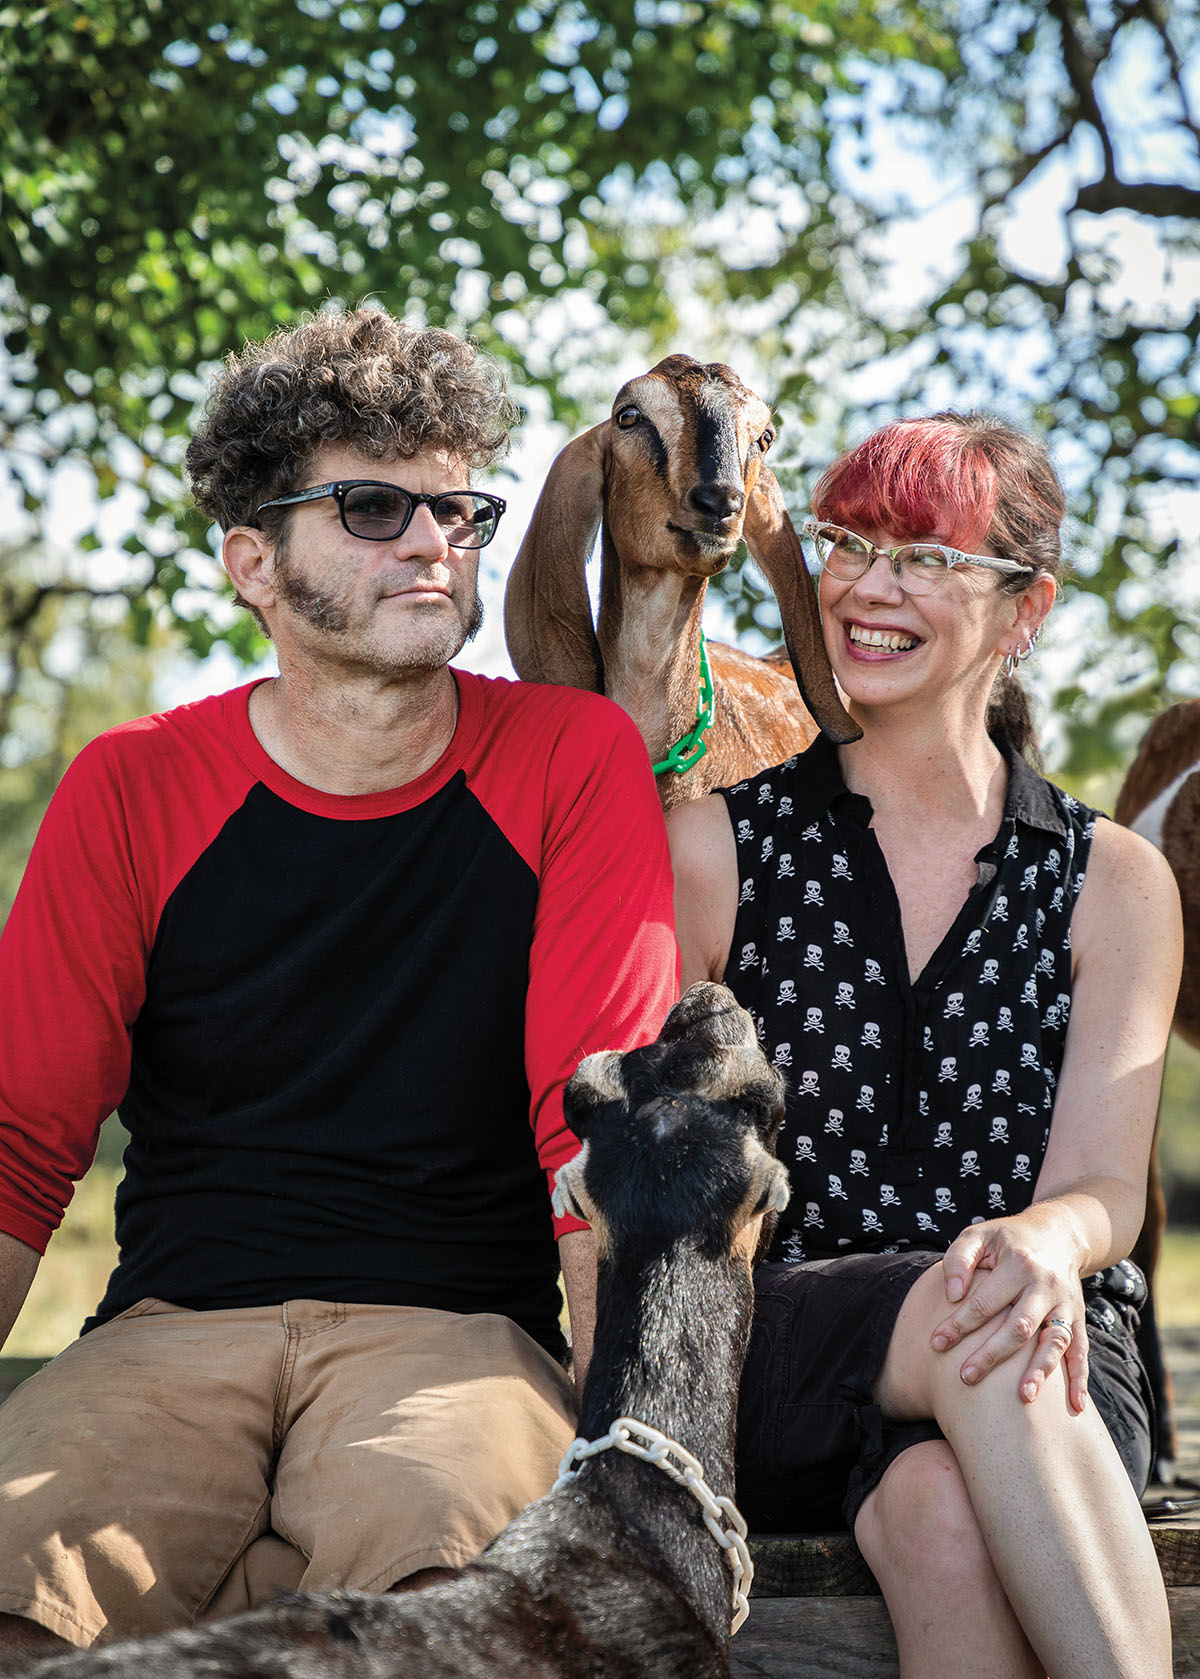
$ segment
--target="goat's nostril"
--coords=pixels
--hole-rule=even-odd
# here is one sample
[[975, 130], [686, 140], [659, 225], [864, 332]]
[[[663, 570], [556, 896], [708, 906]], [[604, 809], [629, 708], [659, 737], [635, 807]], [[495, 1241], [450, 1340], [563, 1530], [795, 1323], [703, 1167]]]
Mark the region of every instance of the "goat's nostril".
[[695, 485], [688, 491], [687, 500], [691, 506], [708, 517], [723, 521], [734, 517], [741, 512], [745, 504], [744, 489], [740, 483], [705, 482]]

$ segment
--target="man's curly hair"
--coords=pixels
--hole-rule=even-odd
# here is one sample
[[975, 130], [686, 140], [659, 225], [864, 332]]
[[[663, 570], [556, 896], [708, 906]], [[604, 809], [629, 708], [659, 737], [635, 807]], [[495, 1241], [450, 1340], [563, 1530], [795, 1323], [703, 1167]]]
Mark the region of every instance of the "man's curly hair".
[[434, 449], [472, 469], [487, 466], [505, 452], [518, 412], [508, 398], [498, 365], [445, 330], [411, 328], [380, 308], [362, 307], [346, 315], [324, 312], [230, 355], [212, 390], [204, 419], [190, 442], [185, 460], [194, 498], [201, 511], [224, 529], [253, 524], [276, 536], [289, 509], [274, 509], [257, 519], [259, 504], [302, 487], [315, 453], [326, 444], [346, 444], [372, 459], [387, 460]]

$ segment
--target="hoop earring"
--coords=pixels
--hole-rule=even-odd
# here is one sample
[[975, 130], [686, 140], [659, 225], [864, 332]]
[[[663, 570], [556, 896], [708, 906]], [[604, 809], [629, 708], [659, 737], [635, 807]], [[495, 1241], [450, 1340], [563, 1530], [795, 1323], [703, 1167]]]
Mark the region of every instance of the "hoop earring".
[[1004, 675], [1008, 678], [1012, 678], [1016, 675], [1018, 665], [1023, 663], [1030, 658], [1034, 651], [1040, 632], [1040, 625], [1031, 632], [1024, 647], [1006, 657], [1003, 668]]

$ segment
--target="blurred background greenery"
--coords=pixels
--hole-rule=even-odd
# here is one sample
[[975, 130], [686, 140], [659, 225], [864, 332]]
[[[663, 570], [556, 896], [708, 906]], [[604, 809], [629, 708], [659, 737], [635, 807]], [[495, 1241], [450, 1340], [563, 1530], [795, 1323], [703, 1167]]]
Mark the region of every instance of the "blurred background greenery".
[[[1047, 434], [1071, 496], [1073, 579], [1032, 673], [1051, 773], [1081, 796], [1108, 808], [1147, 719], [1175, 699], [1200, 694], [1200, 12], [1189, 0], [617, 0], [67, 0], [66, 4], [0, 3], [0, 918], [13, 898], [39, 818], [66, 762], [99, 729], [178, 698], [229, 685], [267, 651], [225, 590], [212, 535], [187, 505], [179, 467], [191, 417], [221, 356], [309, 310], [376, 299], [401, 316], [469, 332], [506, 363], [528, 419], [507, 494], [515, 507], [483, 583], [495, 601], [537, 479], [568, 432], [601, 417], [621, 381], [671, 349], [731, 362], [776, 405], [781, 429], [773, 460], [795, 507], [832, 451], [890, 415], [947, 405], [992, 407]], [[99, 1294], [118, 1143], [110, 1135], [52, 1250], [17, 1338], [40, 1352], [64, 1339]], [[1189, 1210], [1200, 1175], [1200, 1058], [1177, 1048], [1168, 1071], [1162, 1154], [1174, 1206]], [[722, 578], [716, 627], [760, 646], [775, 630], [773, 607], [747, 564]], [[475, 652], [504, 668], [496, 633]]]

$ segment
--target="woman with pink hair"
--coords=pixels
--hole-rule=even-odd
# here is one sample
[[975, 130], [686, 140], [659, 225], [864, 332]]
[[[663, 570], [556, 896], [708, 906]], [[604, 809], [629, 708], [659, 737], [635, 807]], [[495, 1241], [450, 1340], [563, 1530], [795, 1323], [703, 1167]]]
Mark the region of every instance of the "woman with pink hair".
[[1140, 1227], [1162, 1065], [1180, 967], [1181, 929], [1174, 879], [1155, 850], [1035, 773], [1029, 709], [1015, 676], [1054, 601], [1061, 564], [1062, 491], [1043, 446], [991, 415], [947, 413], [888, 425], [837, 461], [818, 482], [804, 531], [821, 566], [819, 595], [828, 656], [862, 739], [840, 748], [820, 738], [803, 757], [670, 813], [684, 982], [722, 978], [754, 1016], [770, 1057], [788, 1072], [790, 1095], [780, 1148], [794, 1196], [757, 1275], [757, 1310], [739, 1417], [739, 1497], [758, 1528], [850, 1528], [882, 1588], [895, 1628], [904, 1679], [1165, 1678], [1172, 1670], [1166, 1596], [1138, 1501], [1152, 1458], [1149, 1392], [1132, 1337], [1145, 1283], [1126, 1258]]

